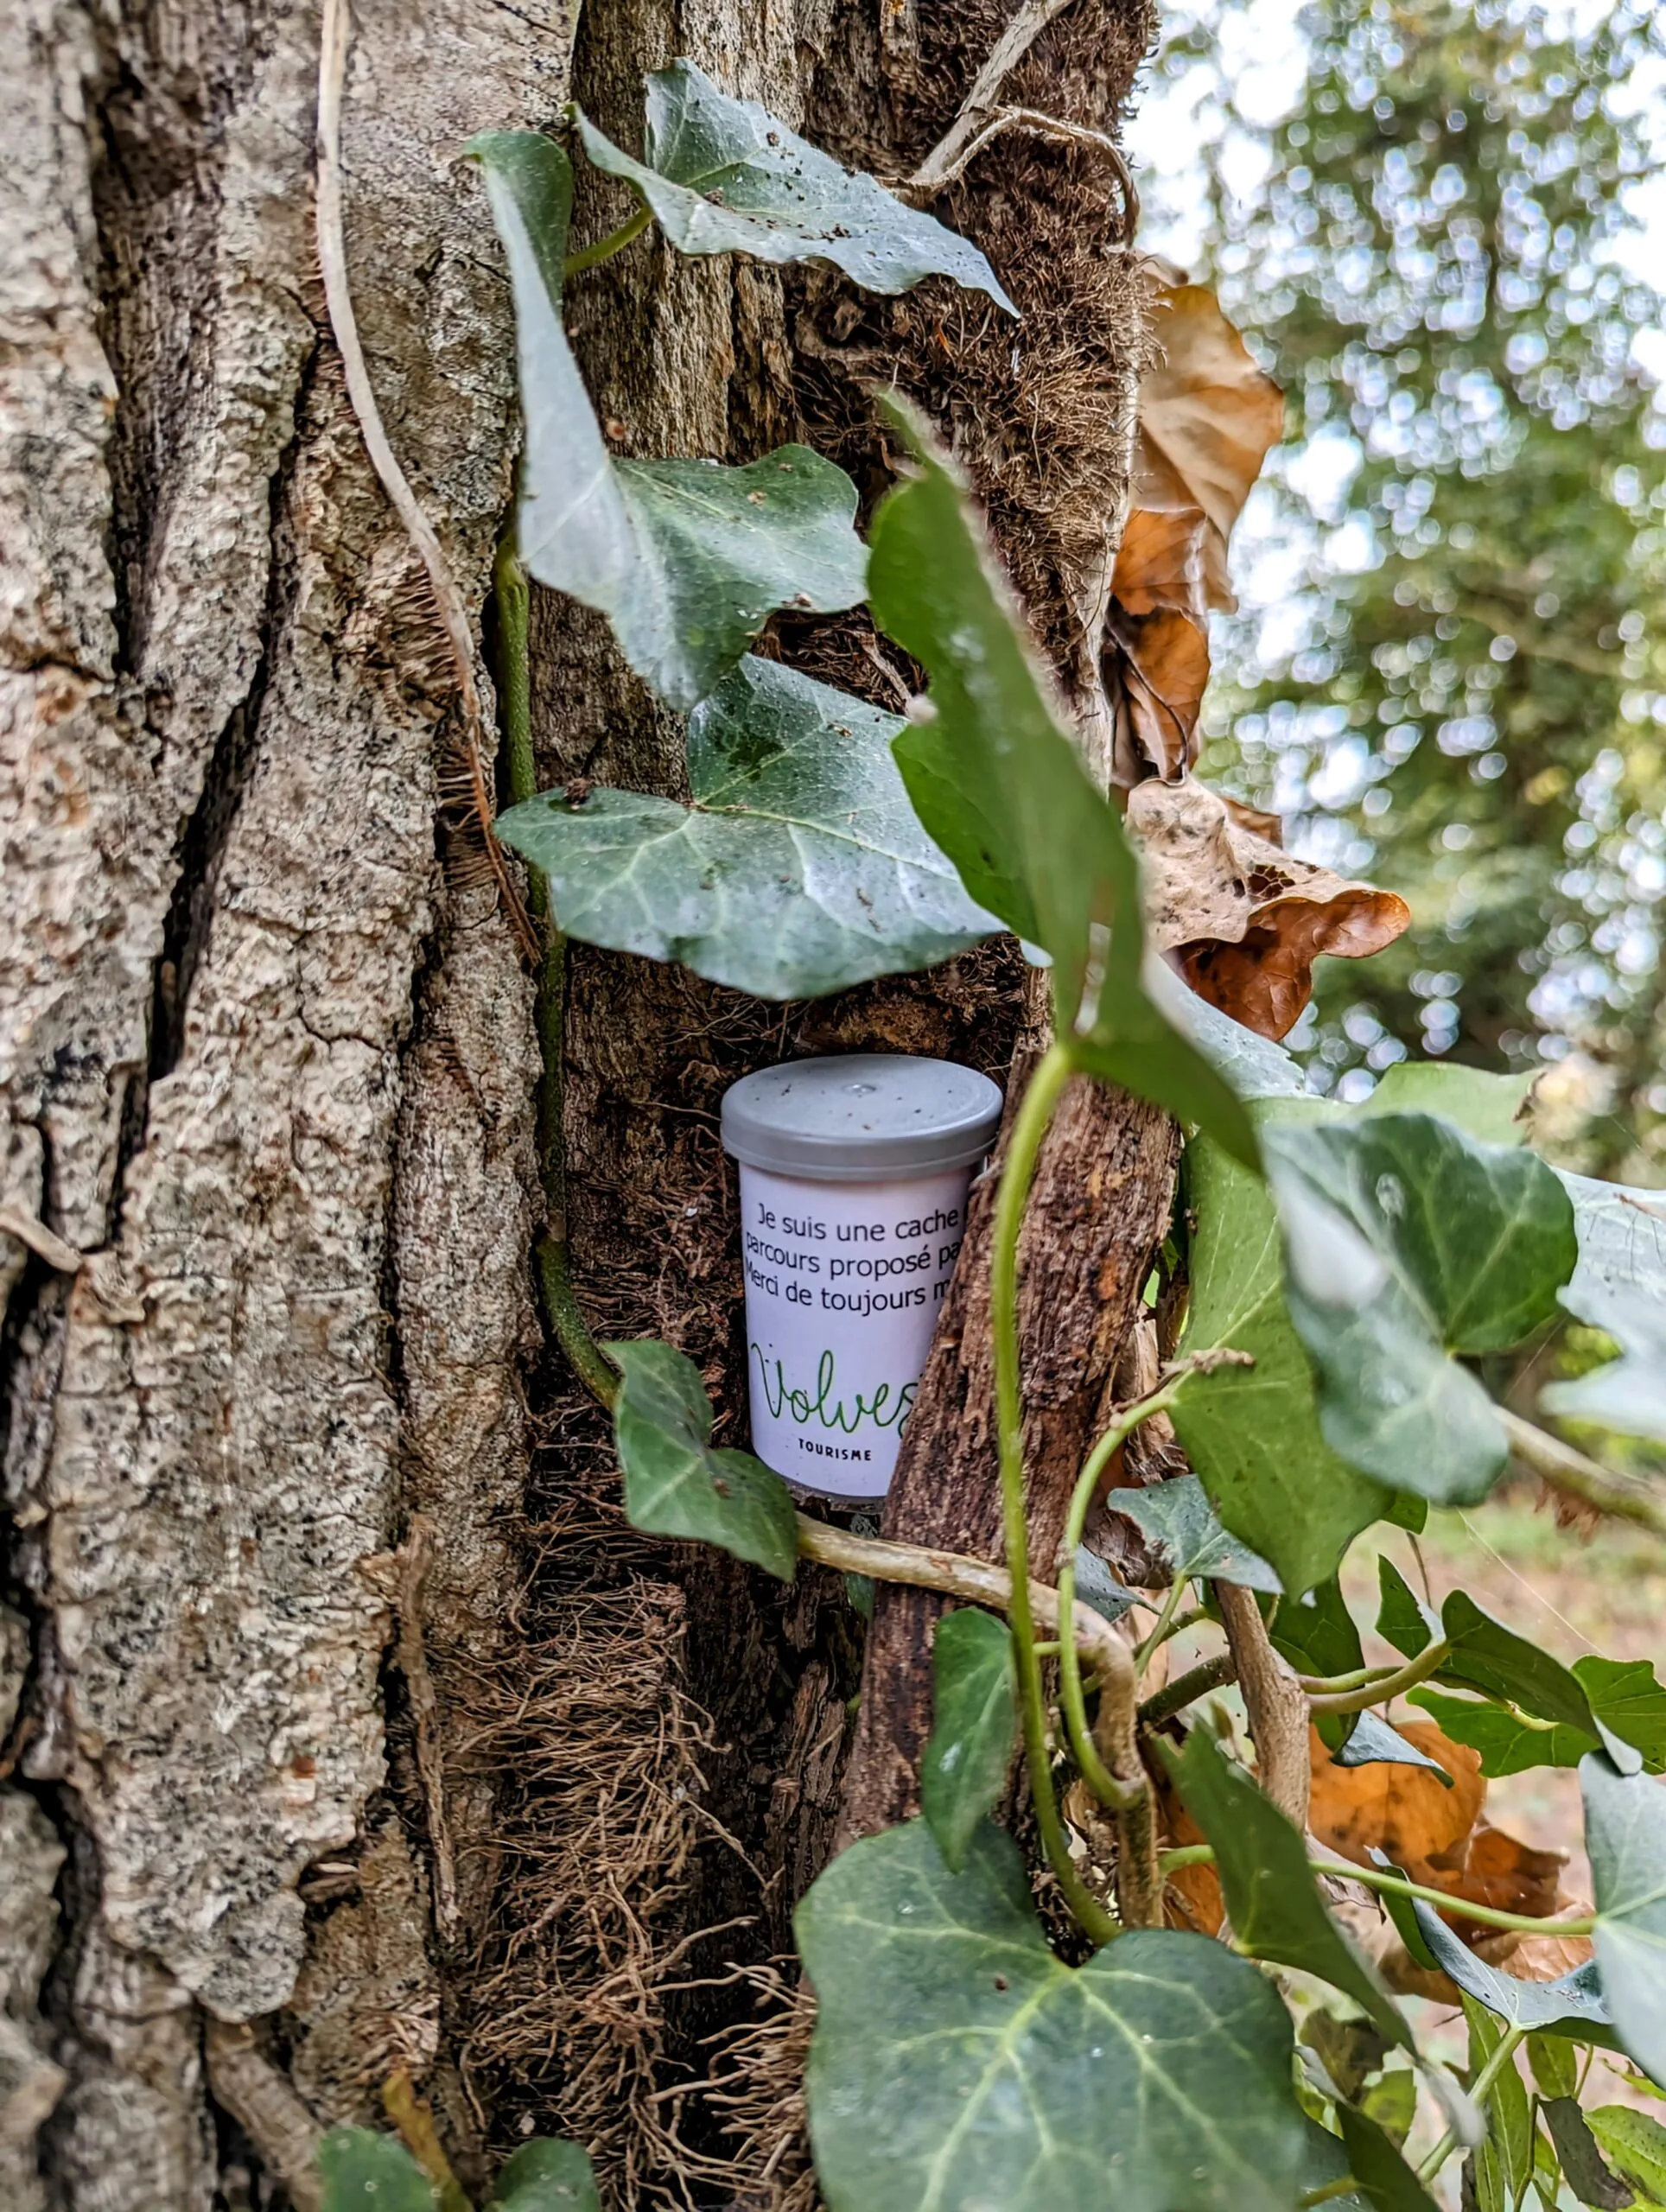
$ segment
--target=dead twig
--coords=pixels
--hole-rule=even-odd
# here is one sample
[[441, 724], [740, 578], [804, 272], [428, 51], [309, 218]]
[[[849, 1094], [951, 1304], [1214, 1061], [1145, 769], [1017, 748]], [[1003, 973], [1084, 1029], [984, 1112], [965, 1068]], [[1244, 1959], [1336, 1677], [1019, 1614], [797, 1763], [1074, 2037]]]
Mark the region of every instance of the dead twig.
[[976, 133], [994, 106], [1002, 84], [1044, 29], [1070, 4], [1070, 0], [1021, 0], [1021, 4], [990, 51], [951, 127], [910, 179], [911, 187], [919, 190], [937, 189], [955, 173], [962, 148]]
[[1112, 138], [1101, 131], [1024, 107], [1004, 106], [996, 110], [958, 150], [945, 170], [926, 180], [922, 170], [910, 182], [919, 190], [939, 190], [954, 181], [993, 140], [1009, 130], [1016, 129], [1060, 143], [1083, 144], [1098, 153], [1111, 165], [1124, 204], [1121, 235], [1124, 240], [1133, 238], [1138, 225], [1140, 203], [1137, 190], [1123, 153]]
[[467, 608], [439, 539], [391, 448], [380, 414], [359, 336], [346, 257], [340, 134], [342, 96], [350, 29], [348, 0], [324, 0], [320, 62], [317, 127], [316, 238], [327, 305], [350, 398], [372, 465], [424, 567], [436, 613], [455, 667], [463, 722], [462, 735], [473, 810], [479, 821], [487, 861], [518, 941], [529, 962], [541, 957], [538, 941], [493, 830], [494, 809], [486, 777], [484, 713], [476, 677], [474, 640]]
[[219, 2022], [210, 2018], [205, 2026], [205, 2053], [210, 2088], [215, 2102], [238, 2123], [258, 2152], [263, 2167], [282, 2184], [296, 2212], [323, 2212], [323, 2185], [316, 2161], [321, 2133], [287, 2076], [262, 2052], [254, 2030], [246, 2024]]

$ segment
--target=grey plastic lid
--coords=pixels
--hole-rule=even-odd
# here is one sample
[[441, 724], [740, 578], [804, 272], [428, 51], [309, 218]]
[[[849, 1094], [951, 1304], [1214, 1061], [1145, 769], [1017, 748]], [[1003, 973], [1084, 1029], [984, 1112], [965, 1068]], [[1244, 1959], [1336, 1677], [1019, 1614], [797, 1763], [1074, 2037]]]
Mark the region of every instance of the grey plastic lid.
[[982, 1159], [993, 1142], [1002, 1109], [1002, 1093], [992, 1081], [973, 1070], [940, 1059], [897, 1055], [855, 1054], [797, 1061], [759, 1071], [732, 1085], [722, 1101], [722, 1135], [726, 1152], [747, 1165], [808, 1179], [837, 1181], [893, 1179], [969, 1166]]

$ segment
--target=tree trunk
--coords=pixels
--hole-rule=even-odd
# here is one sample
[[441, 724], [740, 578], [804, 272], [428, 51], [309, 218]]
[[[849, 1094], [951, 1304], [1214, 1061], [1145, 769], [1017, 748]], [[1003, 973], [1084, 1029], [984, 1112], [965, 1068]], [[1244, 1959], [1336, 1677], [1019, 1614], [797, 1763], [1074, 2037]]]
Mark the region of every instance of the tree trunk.
[[[530, 980], [455, 797], [457, 702], [420, 566], [369, 465], [319, 290], [311, 196], [319, 23], [311, 3], [22, 0], [2, 31], [16, 121], [3, 212], [0, 976], [0, 1249], [10, 1582], [0, 1620], [1, 1838], [10, 1878], [0, 1918], [0, 2200], [25, 2212], [149, 2212], [316, 2199], [307, 2162], [321, 2126], [378, 2118], [380, 2081], [408, 2069], [474, 2190], [525, 2120], [591, 2143], [618, 2204], [807, 2202], [792, 2114], [790, 1910], [832, 1847], [863, 1633], [836, 1577], [806, 1573], [790, 1593], [717, 1556], [633, 1537], [621, 1519], [605, 1423], [539, 1344], [527, 1255], [539, 1218]], [[1132, 385], [1143, 346], [1114, 170], [1096, 150], [1008, 136], [944, 197], [939, 212], [987, 247], [1024, 321], [932, 283], [895, 302], [855, 294], [828, 273], [680, 260], [650, 237], [571, 288], [575, 343], [619, 450], [745, 458], [804, 435], [878, 493], [888, 470], [865, 386], [893, 377], [935, 414], [970, 470], [1091, 751], [1105, 752], [1097, 641], [1125, 491]], [[569, 89], [625, 143], [639, 143], [640, 73], [682, 52], [846, 158], [900, 180], [944, 130], [1006, 18], [1000, 0], [874, 8], [868, 0], [614, 0], [576, 26], [563, 0], [359, 0], [346, 85], [347, 246], [368, 366], [390, 433], [472, 607], [481, 607], [514, 457], [512, 361], [502, 265], [462, 144], [480, 127], [554, 124]], [[738, 1238], [714, 1116], [726, 1081], [791, 1052], [874, 1046], [941, 1052], [1005, 1073], [1021, 1024], [1021, 966], [999, 946], [925, 977], [785, 1011], [582, 948], [571, 958], [565, 1136], [580, 1295], [600, 1334], [658, 1333], [689, 1350], [717, 1393], [724, 1440], [744, 1440]], [[681, 739], [582, 611], [539, 595], [534, 666], [544, 770], [675, 791]], [[1145, 0], [1072, 0], [1011, 77], [1005, 98], [1096, 128], [1112, 126], [1150, 32]], [[858, 619], [781, 625], [773, 651], [887, 702], [914, 673]], [[863, 1726], [906, 1735], [920, 1630], [892, 1628], [890, 1687], [870, 1673]], [[1059, 1249], [1069, 1311], [1088, 1314], [1097, 1230], [1073, 1227]], [[1091, 1142], [1148, 1157], [1152, 1117], [1100, 1102]], [[1100, 1342], [1062, 1392], [1073, 1438], [1114, 1346]], [[618, 219], [616, 188], [583, 180], [582, 237]]]

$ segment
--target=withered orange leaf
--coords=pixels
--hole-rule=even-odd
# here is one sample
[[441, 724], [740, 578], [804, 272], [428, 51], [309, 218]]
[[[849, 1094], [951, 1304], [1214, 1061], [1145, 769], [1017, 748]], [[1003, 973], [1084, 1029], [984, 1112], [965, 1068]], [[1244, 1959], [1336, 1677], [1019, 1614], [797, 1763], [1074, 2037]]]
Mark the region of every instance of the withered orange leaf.
[[1401, 1734], [1440, 1764], [1453, 1779], [1450, 1789], [1430, 1770], [1382, 1761], [1346, 1768], [1333, 1762], [1315, 1728], [1310, 1729], [1311, 1786], [1309, 1822], [1313, 1837], [1342, 1857], [1368, 1866], [1373, 1848], [1380, 1850], [1415, 1879], [1445, 1887], [1463, 1864], [1469, 1840], [1485, 1803], [1486, 1791], [1478, 1752], [1450, 1741], [1433, 1722], [1396, 1722]]
[[[1191, 1929], [1211, 1936], [1219, 1935], [1226, 1916], [1219, 1878], [1213, 1865], [1205, 1864], [1173, 1870], [1166, 1878], [1164, 1895], [1165, 1920], [1167, 1926]], [[1206, 1839], [1185, 1807], [1163, 1763], [1153, 1758], [1148, 1764], [1148, 1777], [1155, 1792], [1160, 1835], [1164, 1848], [1176, 1848], [1204, 1843]]]
[[1293, 1027], [1311, 997], [1313, 963], [1320, 954], [1358, 958], [1381, 950], [1409, 925], [1410, 910], [1398, 895], [1295, 858], [1235, 817], [1222, 796], [1189, 777], [1175, 784], [1148, 779], [1129, 792], [1127, 818], [1140, 843], [1145, 865], [1148, 921], [1154, 940], [1169, 957], [1194, 991], [1238, 1022], [1273, 1039]]
[[1223, 313], [1214, 292], [1203, 285], [1158, 283], [1154, 295], [1152, 324], [1162, 355], [1141, 381], [1132, 506], [1135, 511], [1200, 509], [1210, 527], [1201, 548], [1207, 604], [1229, 610], [1234, 605], [1226, 576], [1226, 543], [1268, 451], [1283, 433], [1283, 398], [1279, 388], [1251, 357], [1242, 338]]
[[1116, 724], [1116, 780], [1132, 785], [1152, 772], [1167, 779], [1179, 776], [1197, 754], [1196, 731], [1210, 672], [1204, 569], [1210, 526], [1200, 507], [1162, 511], [1135, 510], [1129, 518], [1116, 566], [1103, 671]]

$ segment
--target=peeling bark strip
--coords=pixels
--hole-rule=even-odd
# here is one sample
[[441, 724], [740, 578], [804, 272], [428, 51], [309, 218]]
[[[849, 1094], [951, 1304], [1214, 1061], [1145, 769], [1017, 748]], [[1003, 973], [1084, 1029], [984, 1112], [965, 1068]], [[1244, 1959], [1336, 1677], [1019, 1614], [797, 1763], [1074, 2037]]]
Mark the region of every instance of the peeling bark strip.
[[[435, 854], [439, 743], [455, 684], [412, 552], [371, 470], [321, 319], [310, 222], [319, 18], [306, 0], [130, 0], [113, 10], [25, 0], [0, 25], [14, 135], [0, 202], [0, 1202], [91, 1256], [72, 1284], [0, 1243], [8, 1308], [6, 1485], [21, 1534], [13, 1570], [52, 1668], [35, 1681], [27, 1770], [80, 1829], [64, 2097], [53, 2123], [54, 2205], [205, 2212], [217, 2183], [192, 1996], [233, 2022], [283, 2005], [302, 1960], [302, 1870], [352, 1842], [385, 1770], [379, 1676], [387, 1615], [355, 1564], [398, 1534], [401, 1412], [452, 1548], [429, 1590], [479, 1584], [518, 1449], [530, 1003], [500, 918], [442, 886]], [[348, 245], [368, 358], [391, 437], [477, 609], [509, 486], [514, 404], [506, 300], [483, 201], [456, 156], [476, 128], [550, 120], [564, 94], [573, 8], [360, 0], [345, 110]], [[439, 916], [467, 963], [409, 1097], [400, 1060]], [[405, 1346], [390, 1302], [390, 1217], [423, 1237], [408, 1270], [416, 1325]], [[434, 1327], [433, 1306], [466, 1283], [478, 1300], [455, 1337]], [[394, 1176], [401, 1105], [420, 1179]]]

